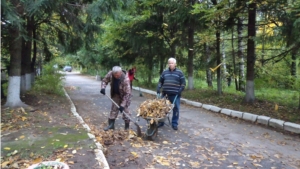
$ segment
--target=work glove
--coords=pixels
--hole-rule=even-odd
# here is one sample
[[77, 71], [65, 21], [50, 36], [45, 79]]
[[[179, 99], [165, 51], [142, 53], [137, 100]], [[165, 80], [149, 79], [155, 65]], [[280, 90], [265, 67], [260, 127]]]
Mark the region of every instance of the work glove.
[[119, 106], [119, 111], [122, 113], [124, 111], [124, 107], [123, 106]]
[[101, 89], [100, 92], [101, 94], [105, 95], [105, 89]]

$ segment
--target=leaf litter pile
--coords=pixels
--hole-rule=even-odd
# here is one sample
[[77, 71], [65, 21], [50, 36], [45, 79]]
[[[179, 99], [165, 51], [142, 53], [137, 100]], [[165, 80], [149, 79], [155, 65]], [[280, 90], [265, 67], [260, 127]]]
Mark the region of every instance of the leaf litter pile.
[[146, 101], [142, 102], [138, 110], [138, 112], [137, 116], [141, 116], [143, 118], [164, 118], [171, 110], [172, 109], [172, 105], [170, 101], [165, 98], [161, 98], [163, 99], [156, 99], [150, 100], [152, 99], [147, 99]]

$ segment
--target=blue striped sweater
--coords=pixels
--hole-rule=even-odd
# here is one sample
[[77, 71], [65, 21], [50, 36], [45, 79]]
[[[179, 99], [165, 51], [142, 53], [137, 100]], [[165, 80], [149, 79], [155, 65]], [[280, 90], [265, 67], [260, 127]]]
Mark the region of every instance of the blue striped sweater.
[[180, 69], [176, 68], [172, 71], [169, 69], [164, 70], [160, 77], [158, 85], [158, 89], [162, 88], [162, 92], [166, 94], [178, 94], [179, 89], [182, 88], [182, 90], [183, 90], [186, 84], [185, 77], [183, 73]]

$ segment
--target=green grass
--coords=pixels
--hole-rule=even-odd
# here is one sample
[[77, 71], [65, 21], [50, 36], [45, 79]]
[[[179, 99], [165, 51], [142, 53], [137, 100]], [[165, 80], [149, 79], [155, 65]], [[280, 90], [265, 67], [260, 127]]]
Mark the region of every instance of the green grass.
[[[47, 133], [50, 131], [55, 134], [48, 134], [44, 137], [39, 137], [36, 139], [30, 138], [30, 139], [25, 137], [25, 139], [21, 140], [17, 140], [10, 142], [4, 142], [2, 143], [1, 154], [5, 156], [14, 151], [17, 150], [20, 157], [25, 159], [29, 159], [30, 153], [32, 153], [36, 156], [40, 156], [47, 157], [53, 153], [53, 150], [64, 148], [65, 145], [67, 145], [66, 149], [67, 148], [74, 148], [78, 147], [79, 141], [86, 140], [90, 139], [89, 138], [87, 134], [83, 129], [76, 131], [73, 128], [74, 132], [75, 133], [69, 133], [65, 135], [58, 133], [59, 127], [46, 128], [42, 127], [44, 128], [40, 128], [43, 133]], [[4, 147], [9, 147], [12, 149], [10, 150], [5, 150]], [[91, 145], [82, 145], [88, 147]]]

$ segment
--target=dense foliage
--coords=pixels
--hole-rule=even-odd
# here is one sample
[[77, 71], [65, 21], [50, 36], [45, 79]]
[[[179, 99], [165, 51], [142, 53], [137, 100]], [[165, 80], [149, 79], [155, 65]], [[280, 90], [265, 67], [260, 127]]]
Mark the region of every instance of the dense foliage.
[[[300, 2], [291, 0], [256, 0], [251, 2], [243, 0], [127, 0], [85, 0], [76, 2], [68, 0], [51, 1], [47, 0], [37, 1], [30, 1], [14, 0], [1, 3], [2, 11], [2, 57], [8, 60], [14, 56], [10, 48], [12, 44], [8, 43], [14, 37], [10, 35], [10, 30], [18, 30], [23, 40], [23, 51], [33, 50], [21, 58], [30, 58], [22, 62], [22, 70], [26, 68], [26, 64], [31, 63], [31, 72], [36, 67], [57, 57], [63, 58], [59, 65], [69, 64], [86, 72], [97, 74], [102, 74], [115, 65], [121, 65], [125, 70], [134, 65], [138, 67], [138, 77], [149, 84], [166, 68], [167, 59], [174, 56], [177, 60], [177, 66], [183, 70], [188, 80], [187, 89], [194, 89], [199, 78], [211, 88], [217, 89], [220, 96], [230, 79], [238, 91], [246, 92], [244, 101], [252, 103], [255, 99], [255, 90], [265, 88], [287, 89], [299, 92], [299, 79], [300, 17]], [[15, 67], [11, 61], [10, 68]]]

